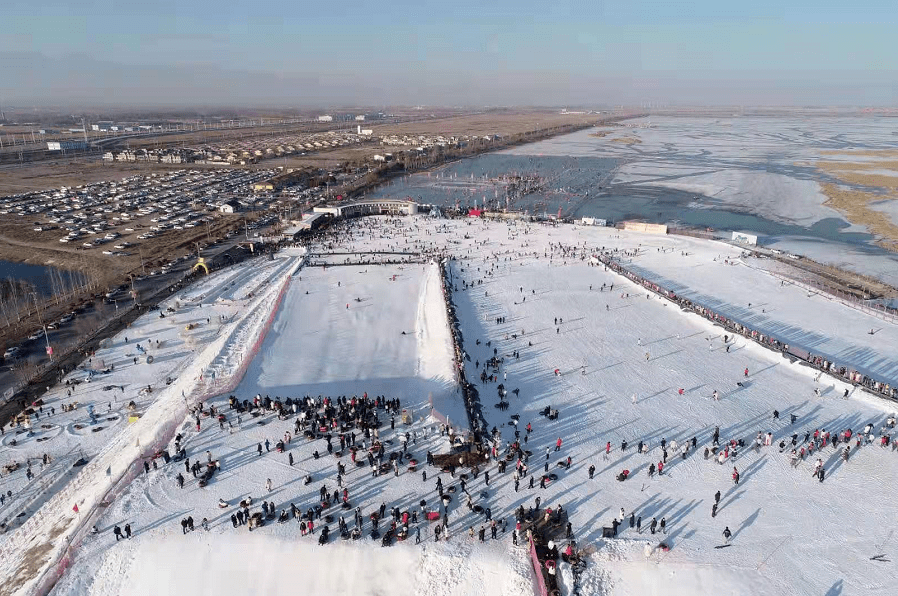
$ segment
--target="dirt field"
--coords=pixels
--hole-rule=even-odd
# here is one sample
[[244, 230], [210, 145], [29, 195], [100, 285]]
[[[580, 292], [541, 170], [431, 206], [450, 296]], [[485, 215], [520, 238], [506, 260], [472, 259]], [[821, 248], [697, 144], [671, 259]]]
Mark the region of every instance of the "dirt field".
[[[845, 184], [822, 184], [821, 187], [828, 200], [826, 204], [843, 212], [850, 222], [866, 226], [874, 234], [881, 237], [878, 244], [889, 250], [898, 251], [898, 225], [894, 224], [886, 213], [869, 208], [870, 203], [889, 199], [898, 200], [898, 150], [868, 151], [823, 151], [824, 155], [842, 158], [838, 160], [827, 160], [814, 162], [813, 166]], [[856, 157], [879, 158], [874, 160], [856, 161]]]
[[492, 112], [477, 114], [450, 116], [426, 121], [405, 122], [393, 125], [378, 125], [373, 122], [366, 125], [374, 130], [376, 135], [415, 135], [419, 134], [430, 135], [515, 134], [565, 124], [584, 122], [594, 122], [601, 119], [600, 115], [578, 114], [561, 114], [556, 111], [550, 112]]
[[625, 136], [623, 137], [619, 137], [610, 139], [610, 143], [611, 142], [628, 145], [632, 145], [641, 143], [641, 140], [638, 138], [630, 136]]
[[893, 251], [898, 252], [898, 227], [883, 213], [869, 208], [869, 203], [887, 198], [882, 195], [858, 190], [850, 190], [834, 184], [822, 184], [821, 188], [828, 199], [825, 204], [844, 213], [847, 219], [853, 223], [864, 225], [874, 234], [882, 238], [876, 242], [882, 247]]

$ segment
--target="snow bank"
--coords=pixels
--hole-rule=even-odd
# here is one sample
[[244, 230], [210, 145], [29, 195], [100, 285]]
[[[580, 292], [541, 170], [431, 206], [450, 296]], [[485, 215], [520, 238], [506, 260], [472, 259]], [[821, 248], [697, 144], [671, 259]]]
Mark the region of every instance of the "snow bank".
[[518, 560], [492, 548], [468, 546], [464, 548], [436, 543], [422, 547], [404, 543], [385, 549], [334, 540], [324, 548], [313, 543], [275, 539], [260, 533], [248, 534], [214, 535], [200, 532], [185, 536], [176, 536], [121, 543], [108, 551], [97, 573], [69, 575], [57, 588], [57, 593], [86, 594], [93, 596], [157, 596], [161, 594], [188, 594], [192, 596], [263, 596], [287, 592], [314, 595], [343, 596], [430, 596], [450, 593], [456, 596], [530, 596], [533, 590], [525, 569]]

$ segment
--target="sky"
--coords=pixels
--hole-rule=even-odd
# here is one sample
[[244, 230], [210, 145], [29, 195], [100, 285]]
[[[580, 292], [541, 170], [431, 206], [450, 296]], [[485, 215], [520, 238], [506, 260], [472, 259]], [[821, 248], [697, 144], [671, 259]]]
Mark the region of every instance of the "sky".
[[5, 102], [171, 105], [257, 105], [309, 107], [333, 105], [638, 105], [647, 103], [677, 105], [898, 105], [898, 51], [893, 44], [898, 2], [882, 0], [755, 0], [737, 3], [730, 0], [608, 0], [539, 2], [534, 0], [371, 0], [321, 2], [172, 0], [146, 2], [98, 0], [5, 0], [0, 15], [0, 97]]

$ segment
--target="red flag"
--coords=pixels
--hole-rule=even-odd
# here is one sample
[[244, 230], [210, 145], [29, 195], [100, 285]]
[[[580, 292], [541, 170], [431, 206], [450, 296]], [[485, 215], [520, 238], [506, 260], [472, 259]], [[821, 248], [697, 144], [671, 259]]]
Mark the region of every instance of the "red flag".
[[79, 512], [79, 510], [77, 505], [76, 503], [73, 507], [73, 511], [77, 513]]

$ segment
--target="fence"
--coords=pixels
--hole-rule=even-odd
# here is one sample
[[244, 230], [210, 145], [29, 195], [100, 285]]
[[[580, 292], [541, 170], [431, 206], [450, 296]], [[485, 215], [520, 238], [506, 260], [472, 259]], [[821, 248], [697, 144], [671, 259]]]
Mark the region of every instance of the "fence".
[[[146, 458], [152, 456], [166, 448], [189, 412], [191, 403], [195, 404], [233, 389], [237, 386], [245, 373], [248, 365], [258, 352], [273, 321], [289, 286], [292, 274], [304, 264], [300, 262], [299, 266], [288, 274], [276, 296], [270, 311], [251, 349], [244, 353], [242, 361], [233, 375], [194, 392], [184, 399], [184, 406], [177, 408], [182, 411], [171, 417], [154, 436], [154, 440], [143, 448], [140, 454], [126, 469], [90, 510], [85, 514], [72, 535], [68, 539], [68, 543], [56, 562], [50, 565], [36, 583], [35, 593], [41, 596], [48, 594], [75, 559], [85, 538], [110, 504], [128, 490], [131, 483], [143, 472], [142, 461]], [[189, 367], [194, 362], [185, 362], [185, 366]], [[258, 306], [265, 304], [263, 299]]]
[[827, 284], [815, 280], [799, 281], [776, 273], [776, 272], [758, 268], [744, 263], [745, 265], [770, 274], [787, 283], [832, 300], [837, 300], [844, 305], [887, 322], [898, 324], [898, 311], [883, 304], [876, 304], [872, 305], [867, 301], [850, 293], [841, 291]]
[[735, 320], [724, 316], [691, 300], [684, 298], [633, 272], [614, 260], [612, 256], [603, 253], [594, 256], [613, 271], [629, 279], [635, 283], [668, 299], [686, 310], [696, 313], [710, 321], [723, 327], [731, 332], [752, 340], [765, 347], [790, 356], [824, 372], [848, 382], [859, 385], [880, 396], [892, 400], [898, 400], [898, 390], [887, 383], [878, 381], [859, 371], [848, 366], [835, 363], [823, 356], [813, 354], [809, 350], [792, 348], [788, 343], [769, 334], [755, 330]]
[[536, 547], [532, 536], [528, 538], [529, 546], [529, 553], [536, 583], [536, 590], [537, 596], [549, 596], [548, 589], [545, 582], [542, 569], [542, 564], [539, 559], [536, 551]]

